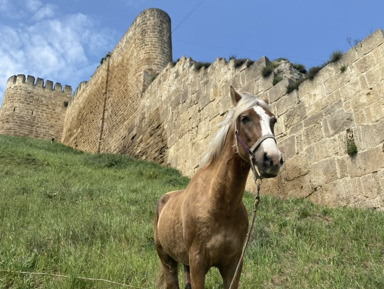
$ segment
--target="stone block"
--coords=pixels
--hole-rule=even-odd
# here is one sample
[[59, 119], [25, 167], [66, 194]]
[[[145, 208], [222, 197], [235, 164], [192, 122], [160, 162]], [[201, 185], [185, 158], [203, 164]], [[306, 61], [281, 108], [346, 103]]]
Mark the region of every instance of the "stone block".
[[370, 125], [364, 125], [359, 128], [359, 129], [361, 136], [362, 147], [367, 148], [372, 148], [379, 145], [384, 142], [384, 118], [381, 119], [381, 120], [377, 122]]
[[284, 115], [284, 119], [287, 130], [296, 124], [303, 121], [307, 116], [307, 112], [306, 108], [303, 103], [299, 103], [299, 104], [294, 107], [294, 108], [290, 110]]
[[333, 158], [329, 158], [314, 164], [310, 166], [310, 170], [311, 182], [314, 187], [321, 187], [336, 180], [337, 180], [337, 168], [335, 160]]
[[384, 191], [384, 168], [382, 169], [380, 169], [376, 175], [376, 179], [380, 185], [380, 188], [383, 193]]
[[284, 164], [285, 173], [284, 180], [287, 181], [291, 181], [301, 176], [308, 174], [309, 170], [309, 165], [307, 156], [304, 154], [298, 154], [291, 158], [286, 160]]
[[323, 124], [324, 132], [326, 137], [331, 137], [341, 132], [345, 131], [345, 130], [354, 126], [354, 117], [352, 113], [348, 112], [346, 112], [342, 109], [340, 109], [331, 114], [326, 118], [323, 120]]
[[368, 86], [368, 87], [372, 87], [381, 81], [384, 77], [384, 64], [380, 65], [376, 65], [376, 66], [371, 68], [366, 74], [366, 78]]
[[303, 142], [304, 148], [305, 148], [322, 140], [323, 138], [323, 134], [322, 125], [320, 124], [317, 124], [313, 125], [304, 129], [303, 134]]
[[327, 80], [326, 80], [324, 84], [326, 89], [326, 94], [328, 94], [332, 93], [339, 88], [346, 84], [349, 80], [349, 75], [348, 75], [345, 73], [339, 74], [341, 73], [336, 73], [336, 74]]
[[305, 128], [311, 126], [315, 124], [318, 124], [322, 122], [323, 116], [323, 112], [321, 111], [316, 114], [310, 116], [305, 119], [304, 120], [303, 125]]
[[294, 124], [289, 130], [289, 135], [295, 135], [302, 132], [304, 127], [303, 122], [301, 122]]
[[376, 180], [372, 174], [370, 174], [361, 177], [361, 181], [363, 188], [361, 197], [364, 198], [369, 199], [373, 199], [380, 195], [381, 193], [380, 185]]
[[377, 30], [364, 39], [357, 45], [356, 46], [356, 50], [358, 51], [359, 55], [365, 55], [369, 53], [378, 47], [383, 44], [384, 40], [383, 32], [381, 29], [377, 29]]
[[297, 99], [297, 95], [293, 93], [289, 94], [288, 96], [288, 94], [279, 99], [276, 103], [276, 112], [277, 116], [279, 116], [283, 114], [292, 108], [296, 106], [298, 102]]
[[306, 197], [311, 194], [312, 189], [308, 180], [308, 175], [304, 175], [289, 181], [283, 181], [281, 185], [279, 185], [283, 187], [282, 190], [282, 195], [285, 197], [302, 198]]
[[283, 154], [284, 161], [285, 160], [292, 158], [296, 153], [296, 140], [295, 136], [292, 136], [279, 142], [278, 145]]
[[364, 91], [358, 95], [355, 95], [352, 99], [352, 104], [351, 104], [354, 111], [357, 111], [373, 103], [378, 100], [380, 96], [378, 94], [377, 90], [372, 88]]
[[355, 156], [351, 157], [349, 161], [347, 162], [349, 175], [352, 177], [360, 177], [364, 175], [377, 172], [384, 167], [384, 153], [381, 146], [376, 147], [362, 152], [358, 152]]
[[331, 207], [341, 206], [345, 206], [348, 202], [349, 201], [344, 199], [345, 193], [343, 185], [343, 182], [340, 180], [336, 180], [336, 181], [329, 183], [322, 185], [324, 186], [316, 187], [315, 189], [315, 193], [309, 197], [310, 200], [316, 203], [325, 205]]
[[354, 66], [354, 70], [355, 68], [359, 74], [367, 72], [370, 68], [375, 66], [376, 65], [376, 61], [373, 54], [369, 54], [365, 56], [356, 61], [353, 65]]
[[286, 95], [287, 87], [292, 81], [289, 79], [286, 78], [282, 80], [270, 89], [268, 91], [268, 98], [270, 103], [276, 102], [278, 100], [283, 96]]
[[338, 178], [342, 179], [348, 177], [348, 171], [347, 158], [349, 157], [344, 157], [342, 158], [337, 158], [336, 160], [336, 164], [337, 168]]
[[384, 98], [380, 98], [380, 99], [368, 105], [364, 108], [363, 109], [364, 114], [366, 118], [367, 123], [373, 123], [383, 118], [384, 114]]

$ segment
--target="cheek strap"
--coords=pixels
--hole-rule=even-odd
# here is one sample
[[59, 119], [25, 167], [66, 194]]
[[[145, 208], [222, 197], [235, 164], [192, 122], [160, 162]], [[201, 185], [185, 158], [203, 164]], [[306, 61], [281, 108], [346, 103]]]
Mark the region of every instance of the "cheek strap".
[[248, 147], [241, 137], [238, 132], [237, 127], [235, 127], [235, 140], [237, 152], [241, 158], [245, 160], [241, 155], [239, 151], [238, 144], [239, 142], [243, 148], [246, 152], [248, 152], [249, 157], [249, 161], [253, 174], [254, 180], [261, 179], [261, 175], [258, 169], [257, 164], [255, 166], [254, 161], [253, 153], [256, 151], [263, 141], [270, 138], [274, 140], [276, 142], [275, 136], [271, 134], [267, 134], [258, 139], [254, 145], [250, 148]]

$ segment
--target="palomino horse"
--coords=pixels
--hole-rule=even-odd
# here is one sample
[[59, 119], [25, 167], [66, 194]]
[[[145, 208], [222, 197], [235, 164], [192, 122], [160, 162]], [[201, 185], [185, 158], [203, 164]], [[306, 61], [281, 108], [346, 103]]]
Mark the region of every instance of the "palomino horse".
[[[158, 288], [179, 288], [177, 269], [178, 263], [184, 264], [186, 283], [186, 288], [203, 289], [205, 284], [205, 275], [211, 267], [217, 267], [223, 279], [224, 288], [229, 288], [240, 257], [248, 226], [248, 216], [242, 200], [244, 190], [251, 163], [255, 163], [256, 169], [259, 173], [261, 178], [276, 176], [283, 162], [282, 156], [277, 146], [274, 136], [274, 126], [276, 119], [270, 110], [266, 102], [249, 94], [240, 94], [231, 87], [231, 97], [234, 108], [229, 112], [220, 129], [208, 148], [208, 152], [201, 167], [193, 177], [185, 190], [168, 192], [159, 199], [156, 210], [154, 224], [154, 236], [155, 246], [162, 264], [157, 284]], [[240, 270], [234, 281], [233, 288], [238, 288]]]

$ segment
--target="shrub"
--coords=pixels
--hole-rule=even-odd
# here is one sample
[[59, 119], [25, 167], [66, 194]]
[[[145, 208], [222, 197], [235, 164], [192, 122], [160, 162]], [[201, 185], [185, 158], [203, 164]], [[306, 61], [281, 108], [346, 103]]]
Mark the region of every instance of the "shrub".
[[268, 63], [266, 67], [263, 68], [261, 73], [263, 77], [268, 77], [279, 64], [275, 62], [271, 62], [269, 63]]
[[298, 63], [294, 63], [293, 65], [293, 69], [294, 68], [300, 72], [301, 73], [306, 74], [307, 72], [307, 71], [304, 65]]
[[293, 91], [298, 89], [298, 88], [302, 81], [297, 81], [293, 83], [289, 83], [289, 84], [286, 89], [286, 93], [288, 94]]
[[195, 65], [195, 70], [199, 71], [202, 67], [207, 68], [212, 64], [209, 62], [196, 62]]
[[275, 75], [273, 79], [273, 87], [275, 85], [282, 80], [283, 80], [283, 77], [279, 75]]
[[357, 147], [354, 141], [350, 141], [348, 142], [347, 143], [347, 151], [348, 155], [352, 156], [353, 155], [357, 154], [358, 150], [357, 151]]
[[235, 68], [237, 68], [243, 65], [247, 60], [248, 59], [235, 59], [234, 64]]
[[310, 68], [307, 74], [306, 78], [311, 80], [315, 79], [314, 78], [321, 69], [323, 67], [317, 66]]
[[348, 66], [343, 65], [345, 66], [341, 66], [340, 69], [340, 73], [344, 73], [346, 71], [347, 67]]
[[230, 55], [228, 59], [229, 61], [233, 59], [236, 59], [236, 55], [232, 54], [233, 55]]
[[285, 61], [290, 62], [287, 58], [281, 57], [276, 59], [272, 62], [278, 62]]
[[247, 63], [246, 64], [247, 69], [248, 68], [253, 64], [254, 64], [255, 61], [251, 60], [248, 59]]
[[343, 55], [343, 52], [339, 50], [335, 50], [337, 51], [333, 51], [328, 62], [329, 63], [335, 63], [339, 61]]
[[263, 68], [261, 73], [263, 77], [267, 77], [272, 73], [274, 68], [273, 67], [272, 65], [267, 65], [267, 66]]

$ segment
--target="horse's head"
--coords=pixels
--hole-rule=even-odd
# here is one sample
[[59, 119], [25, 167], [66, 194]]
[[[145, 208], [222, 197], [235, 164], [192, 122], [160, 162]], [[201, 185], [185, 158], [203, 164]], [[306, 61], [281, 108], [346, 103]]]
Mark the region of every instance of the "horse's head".
[[231, 97], [233, 105], [236, 106], [235, 111], [235, 124], [236, 144], [239, 155], [245, 160], [254, 162], [257, 170], [262, 178], [267, 178], [274, 177], [278, 174], [279, 170], [283, 163], [282, 155], [277, 145], [274, 135], [274, 126], [277, 120], [270, 110], [268, 104], [264, 101], [256, 98], [249, 94], [240, 94], [231, 87]]

